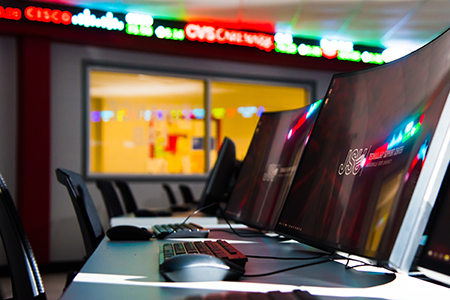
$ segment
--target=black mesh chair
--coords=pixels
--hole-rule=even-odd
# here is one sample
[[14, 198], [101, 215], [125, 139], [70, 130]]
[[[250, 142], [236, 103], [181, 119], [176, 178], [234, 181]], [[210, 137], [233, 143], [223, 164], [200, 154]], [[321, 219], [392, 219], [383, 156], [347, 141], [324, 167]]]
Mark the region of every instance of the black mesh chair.
[[190, 209], [189, 205], [185, 204], [178, 204], [172, 189], [168, 184], [164, 183], [163, 182], [162, 186], [169, 200], [170, 206], [171, 211], [176, 212], [181, 212], [190, 210]]
[[142, 217], [165, 216], [170, 216], [173, 214], [169, 211], [163, 210], [156, 210], [138, 209], [134, 196], [127, 182], [122, 180], [118, 180], [114, 182], [118, 188], [125, 206], [127, 213], [134, 213], [136, 217]]
[[107, 209], [107, 212], [110, 219], [114, 217], [120, 216], [124, 214], [124, 212], [120, 203], [120, 201], [116, 191], [111, 181], [105, 180], [97, 180], [96, 185], [99, 189], [102, 195], [103, 200]]
[[73, 204], [81, 231], [86, 251], [87, 258], [91, 255], [97, 247], [105, 235], [101, 221], [85, 183], [80, 174], [64, 169], [58, 168], [56, 171], [57, 180], [66, 187]]
[[35, 258], [19, 216], [17, 212], [12, 198], [3, 177], [0, 174], [0, 233], [7, 258], [11, 278], [13, 299], [18, 300], [41, 299], [47, 299], [43, 284]]
[[184, 184], [180, 184], [179, 187], [179, 189], [182, 195], [184, 202], [192, 206], [193, 206], [199, 203], [199, 201], [198, 200], [194, 198], [192, 191], [189, 186]]

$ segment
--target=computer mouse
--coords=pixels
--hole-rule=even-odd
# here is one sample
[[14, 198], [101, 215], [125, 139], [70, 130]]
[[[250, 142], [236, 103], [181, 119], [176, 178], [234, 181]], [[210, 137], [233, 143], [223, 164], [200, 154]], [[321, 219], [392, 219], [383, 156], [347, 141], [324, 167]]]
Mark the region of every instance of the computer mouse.
[[112, 241], [128, 241], [145, 240], [149, 240], [153, 236], [153, 232], [150, 231], [145, 228], [135, 226], [127, 225], [120, 225], [109, 228], [106, 233], [107, 237]]
[[168, 281], [181, 282], [213, 281], [232, 280], [230, 281], [237, 280], [244, 274], [244, 268], [228, 260], [218, 258], [214, 256], [202, 254], [184, 254], [180, 255], [174, 256], [164, 261], [160, 266], [159, 270], [161, 275]]

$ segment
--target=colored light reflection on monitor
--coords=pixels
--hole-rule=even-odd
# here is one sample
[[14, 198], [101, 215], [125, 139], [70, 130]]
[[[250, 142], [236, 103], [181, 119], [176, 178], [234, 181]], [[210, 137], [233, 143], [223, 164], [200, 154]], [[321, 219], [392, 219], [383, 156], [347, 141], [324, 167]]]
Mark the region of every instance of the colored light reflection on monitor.
[[434, 203], [449, 157], [447, 149], [449, 145], [450, 105], [447, 100], [450, 88], [450, 60], [447, 50], [450, 46], [450, 32], [446, 32], [428, 45], [405, 57], [386, 65], [354, 73], [335, 75], [332, 80], [323, 105], [297, 171], [276, 228], [277, 232], [326, 250], [367, 258], [377, 264], [390, 267], [400, 271], [408, 271], [427, 221], [431, 208]]
[[302, 154], [318, 114], [322, 101], [320, 100], [308, 106], [293, 110], [263, 113], [257, 125], [248, 151], [244, 160], [235, 186], [226, 210], [227, 217], [235, 221], [257, 228], [267, 230], [273, 230], [277, 220]]

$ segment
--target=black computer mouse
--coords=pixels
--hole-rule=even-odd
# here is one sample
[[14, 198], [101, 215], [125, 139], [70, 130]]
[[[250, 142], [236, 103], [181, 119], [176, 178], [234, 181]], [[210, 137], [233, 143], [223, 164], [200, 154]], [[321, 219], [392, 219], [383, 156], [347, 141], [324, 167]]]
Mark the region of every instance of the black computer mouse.
[[153, 232], [150, 231], [145, 228], [135, 226], [127, 225], [118, 225], [111, 228], [107, 230], [106, 234], [108, 238], [112, 241], [128, 241], [145, 240], [149, 240], [153, 236]]
[[244, 268], [226, 259], [220, 259], [214, 256], [202, 254], [185, 254], [172, 257], [164, 261], [160, 266], [159, 270], [161, 275], [168, 281], [181, 282], [213, 281], [232, 280], [238, 280], [244, 273]]

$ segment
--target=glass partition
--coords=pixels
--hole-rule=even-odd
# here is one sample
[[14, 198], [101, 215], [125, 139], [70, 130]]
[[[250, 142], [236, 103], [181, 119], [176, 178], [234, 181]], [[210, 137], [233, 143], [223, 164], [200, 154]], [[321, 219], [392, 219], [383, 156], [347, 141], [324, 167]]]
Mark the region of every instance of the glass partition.
[[[285, 110], [304, 106], [310, 103], [307, 88], [258, 83], [236, 82], [199, 77], [188, 77], [159, 75], [125, 70], [110, 69], [103, 67], [90, 67], [87, 74], [88, 122], [86, 156], [87, 176], [119, 176], [128, 175], [135, 176], [158, 175], [204, 175], [214, 165], [221, 142], [226, 135], [236, 143], [237, 158], [242, 160], [245, 155], [259, 116], [264, 111]], [[207, 146], [205, 140], [210, 140]], [[209, 116], [211, 121], [206, 122]], [[209, 158], [206, 154], [209, 149]]]

